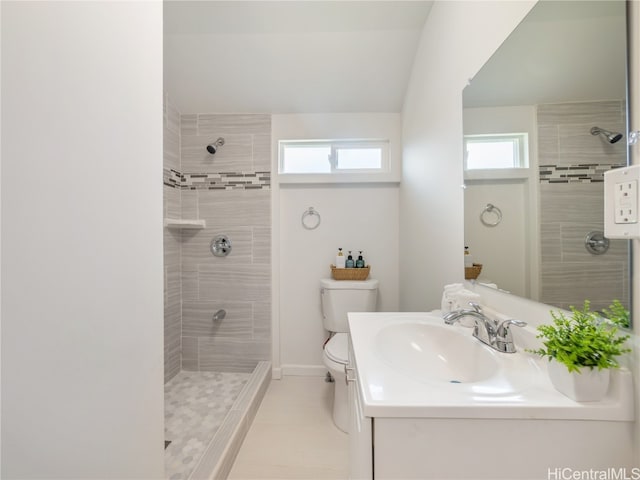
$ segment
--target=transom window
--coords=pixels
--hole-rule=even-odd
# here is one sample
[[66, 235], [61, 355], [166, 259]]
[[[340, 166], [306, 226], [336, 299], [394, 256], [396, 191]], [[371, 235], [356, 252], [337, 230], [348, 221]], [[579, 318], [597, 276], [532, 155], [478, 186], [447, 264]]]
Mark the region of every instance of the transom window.
[[465, 170], [492, 169], [523, 168], [528, 167], [528, 133], [514, 133], [512, 134], [470, 135], [464, 137], [465, 161]]
[[279, 174], [328, 174], [385, 172], [389, 171], [388, 141], [376, 140], [311, 140], [307, 141], [279, 141]]

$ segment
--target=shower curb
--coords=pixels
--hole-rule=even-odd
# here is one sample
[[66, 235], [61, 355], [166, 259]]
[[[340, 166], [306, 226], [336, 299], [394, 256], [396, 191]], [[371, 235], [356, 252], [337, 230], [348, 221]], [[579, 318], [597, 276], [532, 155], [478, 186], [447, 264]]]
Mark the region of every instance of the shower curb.
[[254, 419], [271, 379], [271, 362], [263, 361], [258, 363], [246, 385], [235, 401], [220, 427], [211, 440], [200, 460], [190, 475], [188, 480], [225, 480], [230, 472], [243, 441]]

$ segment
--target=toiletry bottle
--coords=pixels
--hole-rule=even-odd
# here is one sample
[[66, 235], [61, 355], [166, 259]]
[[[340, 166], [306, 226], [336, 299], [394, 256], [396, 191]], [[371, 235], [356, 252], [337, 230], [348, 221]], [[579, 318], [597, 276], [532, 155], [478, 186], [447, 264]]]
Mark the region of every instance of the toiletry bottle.
[[342, 248], [340, 248], [336, 257], [335, 264], [336, 268], [345, 268], [346, 262], [345, 256], [343, 255]]
[[464, 258], [464, 264], [465, 268], [472, 267], [473, 265], [473, 258], [471, 254], [470, 255], [469, 247], [465, 245]]
[[362, 251], [360, 251], [360, 256], [359, 254], [358, 258], [355, 263], [356, 268], [362, 268], [366, 265], [365, 264], [362, 254]]
[[353, 268], [355, 267], [355, 263], [352, 255], [350, 250], [346, 262], [346, 268]]

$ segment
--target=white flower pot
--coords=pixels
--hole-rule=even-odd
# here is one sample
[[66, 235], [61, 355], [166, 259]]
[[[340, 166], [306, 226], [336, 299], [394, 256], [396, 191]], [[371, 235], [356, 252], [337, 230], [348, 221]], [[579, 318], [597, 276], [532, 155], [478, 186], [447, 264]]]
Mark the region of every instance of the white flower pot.
[[552, 359], [548, 365], [548, 371], [551, 382], [557, 390], [566, 396], [578, 402], [589, 402], [600, 401], [606, 394], [608, 389], [610, 376], [610, 369], [604, 369], [600, 370], [583, 367], [580, 369], [580, 373], [574, 372], [569, 372], [567, 366]]

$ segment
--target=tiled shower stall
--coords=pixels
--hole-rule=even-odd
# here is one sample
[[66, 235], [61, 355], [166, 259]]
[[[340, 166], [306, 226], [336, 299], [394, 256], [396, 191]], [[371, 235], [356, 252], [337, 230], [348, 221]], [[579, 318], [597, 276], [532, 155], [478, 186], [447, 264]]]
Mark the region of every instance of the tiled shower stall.
[[590, 231], [604, 231], [603, 222], [604, 213], [602, 199], [604, 195], [603, 176], [607, 170], [627, 165], [625, 139], [611, 145], [599, 136], [591, 136], [590, 129], [594, 126], [617, 132], [626, 132], [626, 101], [596, 101], [538, 105], [537, 112], [540, 184], [541, 280], [541, 302], [567, 308], [571, 305], [580, 307], [586, 297], [591, 301], [592, 308], [597, 310], [608, 306], [614, 298], [628, 306], [630, 295], [625, 279], [629, 276], [629, 249], [627, 240], [611, 240], [609, 249], [604, 255], [593, 255], [585, 249], [585, 238]]
[[[253, 415], [264, 393], [270, 373], [271, 339], [271, 224], [270, 189], [271, 117], [263, 114], [180, 114], [165, 95], [164, 109], [164, 218], [176, 220], [204, 220], [206, 227], [197, 229], [164, 227], [165, 302], [165, 389], [167, 393], [165, 418], [167, 441], [175, 442], [167, 448], [166, 473], [170, 479], [188, 478], [193, 474], [209, 476], [213, 470], [223, 479], [221, 472], [230, 468], [234, 455], [216, 458], [225, 453], [227, 443], [238, 447], [250, 422], [243, 417]], [[233, 246], [227, 257], [214, 257], [210, 250], [211, 239], [222, 234], [228, 236]], [[225, 142], [214, 155], [207, 152], [206, 146], [221, 137]], [[218, 322], [213, 319], [214, 312], [222, 309], [226, 311], [226, 317]], [[209, 425], [211, 432], [194, 428], [204, 422]], [[179, 431], [186, 424], [195, 425], [192, 432]]]

